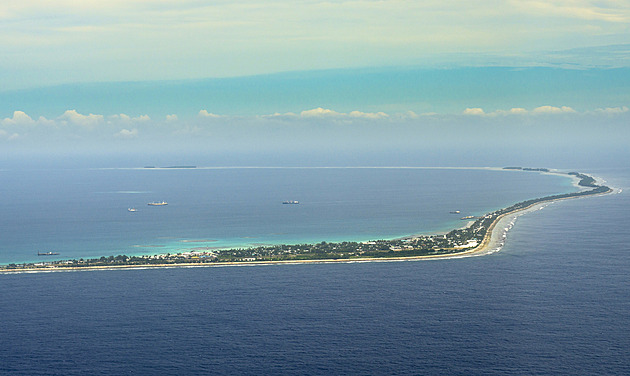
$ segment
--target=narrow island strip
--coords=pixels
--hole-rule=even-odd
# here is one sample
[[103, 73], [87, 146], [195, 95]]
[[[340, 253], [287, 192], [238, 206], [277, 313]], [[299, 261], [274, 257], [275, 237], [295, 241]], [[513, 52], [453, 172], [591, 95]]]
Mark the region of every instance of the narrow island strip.
[[[526, 211], [538, 209], [548, 203], [561, 200], [607, 194], [613, 192], [610, 187], [598, 184], [594, 178], [582, 173], [570, 172], [565, 174], [575, 178], [581, 190], [577, 192], [541, 197], [520, 202], [477, 218], [464, 228], [456, 229], [442, 235], [425, 235], [411, 236], [399, 239], [358, 242], [350, 242], [260, 246], [261, 247], [214, 250], [203, 250], [180, 253], [137, 256], [118, 255], [94, 259], [64, 260], [34, 263], [0, 265], [0, 273], [66, 271], [109, 269], [176, 267], [192, 267], [310, 263], [389, 261], [400, 261], [468, 257], [490, 254], [500, 249], [504, 242], [505, 232], [513, 223], [512, 219]], [[505, 167], [504, 170], [517, 170], [564, 174], [544, 168]]]

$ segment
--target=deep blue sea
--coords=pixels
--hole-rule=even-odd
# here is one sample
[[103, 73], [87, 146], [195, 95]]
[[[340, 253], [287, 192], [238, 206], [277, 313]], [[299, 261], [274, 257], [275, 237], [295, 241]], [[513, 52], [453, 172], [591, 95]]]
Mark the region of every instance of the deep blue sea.
[[[135, 375], [260, 374], [515, 375], [630, 375], [630, 255], [629, 208], [630, 169], [587, 171], [606, 178], [609, 184], [624, 190], [619, 194], [556, 202], [539, 211], [520, 216], [500, 252], [482, 257], [425, 261], [95, 271], [0, 275], [0, 375]], [[377, 210], [349, 202], [353, 196], [362, 203], [382, 190], [383, 207], [393, 205], [398, 194], [404, 201], [398, 208], [415, 207], [418, 226], [380, 232], [383, 236], [442, 229], [450, 219], [425, 222], [425, 210], [439, 206], [433, 213], [457, 209], [473, 214], [535, 195], [571, 189], [563, 179], [534, 174], [471, 170], [316, 170], [249, 171], [252, 186], [263, 187], [254, 203], [267, 196], [269, 203], [259, 209], [308, 210], [310, 205], [347, 205], [336, 227], [353, 217]], [[46, 176], [10, 172], [21, 177], [24, 192], [47, 192], [38, 202], [47, 209], [65, 206], [45, 206], [54, 194], [67, 185], [80, 205], [69, 198], [62, 202], [75, 209], [77, 231], [92, 226], [87, 221], [96, 206], [141, 234], [141, 224], [128, 225], [127, 214], [146, 214], [158, 228], [152, 240], [177, 222], [162, 216], [185, 218], [180, 208], [199, 203], [202, 196], [217, 204], [207, 211], [219, 215], [218, 204], [248, 199], [257, 189], [238, 189], [241, 171], [184, 171], [92, 170], [51, 172], [44, 188], [33, 183]], [[145, 200], [169, 200], [168, 211], [148, 212]], [[25, 223], [17, 206], [10, 216], [3, 213], [3, 228], [11, 223]], [[421, 207], [414, 203], [432, 183], [443, 185], [421, 201], [432, 202]], [[207, 184], [232, 184], [233, 194], [216, 197], [221, 191]], [[195, 187], [186, 185], [189, 174], [210, 174]], [[187, 226], [180, 226], [167, 236], [185, 239]], [[382, 208], [380, 214], [360, 220], [379, 222], [390, 210]], [[305, 204], [287, 207], [277, 201], [298, 199]], [[125, 228], [112, 219], [103, 228]], [[378, 228], [352, 236], [379, 235]], [[64, 230], [71, 216], [59, 221], [59, 229]], [[126, 213], [129, 205], [138, 205], [138, 213]], [[63, 180], [76, 173], [73, 185]], [[32, 241], [39, 246], [47, 241], [43, 237]], [[39, 228], [49, 220], [41, 213]], [[337, 192], [338, 200], [334, 203], [329, 192]], [[7, 195], [6, 180], [2, 183], [3, 197]], [[122, 191], [153, 192], [149, 193], [107, 193]], [[183, 201], [183, 191], [190, 192], [190, 199]], [[278, 180], [261, 178], [275, 173]], [[93, 205], [95, 196], [104, 202]], [[532, 179], [541, 180], [527, 188]], [[245, 236], [240, 229], [233, 236]], [[125, 231], [121, 238], [132, 239]], [[11, 244], [20, 244], [15, 235]]]

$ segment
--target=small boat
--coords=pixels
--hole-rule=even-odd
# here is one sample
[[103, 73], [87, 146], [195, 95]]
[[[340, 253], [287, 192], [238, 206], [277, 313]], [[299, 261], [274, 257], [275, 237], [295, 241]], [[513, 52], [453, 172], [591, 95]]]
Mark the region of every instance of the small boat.
[[135, 208], [128, 208], [128, 211], [131, 212], [135, 212], [138, 210]]
[[168, 203], [164, 201], [160, 202], [151, 202], [146, 205], [153, 206], [163, 206], [168, 205]]
[[460, 210], [456, 210], [454, 211], [450, 211], [450, 214], [459, 214], [461, 213]]
[[283, 204], [299, 204], [299, 201], [293, 200], [289, 200], [291, 201], [283, 201]]
[[47, 251], [49, 252], [38, 252], [37, 255], [40, 256], [46, 256], [59, 255], [59, 253], [57, 252]]

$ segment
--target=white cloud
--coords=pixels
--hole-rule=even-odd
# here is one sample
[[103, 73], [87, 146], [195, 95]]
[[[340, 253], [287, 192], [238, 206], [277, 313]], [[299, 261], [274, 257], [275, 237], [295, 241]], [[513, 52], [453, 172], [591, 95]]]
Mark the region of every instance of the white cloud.
[[13, 116], [12, 118], [6, 118], [2, 121], [2, 125], [31, 125], [35, 123], [35, 121], [28, 115], [25, 112], [21, 111], [14, 111]]
[[[304, 118], [315, 117], [325, 117], [348, 118], [380, 119], [387, 118], [390, 116], [383, 112], [364, 112], [355, 110], [348, 113], [343, 113], [335, 111], [330, 109], [326, 109], [319, 107], [314, 109], [302, 111], [299, 115]], [[285, 116], [290, 115], [294, 115], [291, 113], [283, 115]]]
[[131, 117], [125, 114], [121, 114], [117, 115], [112, 115], [108, 117], [112, 120], [118, 120], [122, 121], [127, 122], [131, 121]]
[[126, 114], [120, 113], [122, 114], [117, 114], [109, 116], [110, 122], [127, 122], [125, 123], [132, 122], [140, 122], [149, 121], [150, 117], [147, 115], [143, 115], [136, 117], [132, 117]]
[[283, 120], [286, 121], [292, 121], [300, 118], [300, 115], [296, 114], [292, 112], [282, 113], [276, 112], [272, 114], [262, 115], [256, 116], [263, 119]]
[[222, 116], [211, 113], [204, 109], [205, 110], [200, 110], [198, 114], [199, 117], [208, 118], [221, 118]]
[[[469, 115], [489, 117], [501, 116], [516, 115], [541, 114], [561, 114], [578, 113], [572, 108], [567, 106], [557, 107], [547, 105], [538, 107], [530, 111], [519, 107], [508, 110], [503, 110], [499, 109], [492, 112], [486, 112], [481, 108], [466, 108], [463, 112], [464, 115]], [[610, 109], [610, 111], [615, 111], [615, 109]]]
[[86, 127], [91, 127], [103, 122], [104, 120], [103, 115], [97, 115], [93, 114], [85, 115], [79, 113], [75, 110], [68, 110], [57, 119], [73, 124]]
[[176, 114], [172, 114], [170, 115], [166, 115], [166, 121], [169, 122], [173, 122], [178, 120], [178, 116]]
[[[407, 111], [405, 112], [392, 114], [391, 117], [393, 119], [416, 119], [420, 117], [421, 116], [436, 115], [438, 113], [423, 113], [419, 115], [413, 111]], [[386, 115], [382, 118], [388, 118], [391, 116], [390, 115], [383, 113], [382, 114]]]
[[509, 110], [496, 110], [492, 112], [484, 114], [487, 116], [499, 116], [520, 115], [525, 115], [529, 113], [530, 112], [523, 108], [512, 108]]
[[37, 121], [38, 126], [39, 125], [50, 126], [55, 126], [56, 124], [57, 123], [53, 120], [48, 119], [42, 116], [40, 116]]
[[599, 108], [594, 111], [598, 113], [610, 115], [616, 115], [628, 112], [629, 110], [630, 109], [626, 106], [622, 106], [622, 107], [603, 108]]
[[538, 107], [533, 110], [532, 109], [532, 113], [537, 114], [555, 114], [572, 113], [576, 113], [576, 111], [572, 108], [567, 106], [557, 107], [546, 105], [547, 106], [542, 106]]
[[578, 0], [558, 0], [554, 1], [526, 0], [513, 0], [512, 4], [528, 13], [546, 17], [554, 16], [565, 18], [570, 18], [593, 21], [600, 21], [616, 23], [626, 23], [630, 21], [630, 10], [624, 1], [600, 1]]
[[[322, 118], [346, 120], [357, 119], [385, 119], [390, 117], [389, 115], [383, 112], [364, 112], [355, 110], [348, 113], [344, 113], [329, 109], [320, 107], [302, 111], [298, 114], [292, 112], [282, 113], [276, 113], [269, 115], [262, 115], [261, 118], [269, 118], [287, 120], [302, 118]], [[410, 111], [398, 117], [416, 117], [418, 116], [414, 113]]]
[[387, 118], [390, 116], [389, 115], [383, 112], [372, 113], [368, 113], [357, 111], [353, 111], [348, 114], [351, 117], [361, 118], [376, 119]]
[[322, 117], [333, 116], [337, 116], [341, 115], [341, 114], [333, 110], [321, 108], [322, 107], [319, 107], [314, 109], [302, 111], [299, 116], [306, 117]]
[[114, 134], [114, 137], [124, 139], [128, 139], [137, 137], [139, 132], [138, 129], [133, 128], [135, 129], [128, 130], [130, 129], [123, 129], [118, 132]]
[[483, 109], [481, 108], [466, 108], [463, 112], [464, 115], [472, 115], [481, 116], [485, 115], [485, 113]]
[[30, 126], [35, 125], [54, 126], [56, 121], [50, 120], [42, 116], [41, 116], [36, 120], [32, 119], [29, 115], [22, 111], [14, 111], [12, 118], [7, 118], [0, 120], [0, 125], [5, 126]]
[[508, 114], [523, 115], [528, 113], [528, 111], [526, 109], [522, 108], [513, 108], [506, 112], [506, 114]]

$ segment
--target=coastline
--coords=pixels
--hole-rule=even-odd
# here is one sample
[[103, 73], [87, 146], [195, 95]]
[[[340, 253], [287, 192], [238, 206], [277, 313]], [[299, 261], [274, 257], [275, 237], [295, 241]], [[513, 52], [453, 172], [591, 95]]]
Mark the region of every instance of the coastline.
[[[513, 205], [481, 216], [462, 227], [449, 232], [426, 235], [412, 235], [397, 239], [352, 243], [354, 251], [335, 250], [339, 245], [348, 246], [344, 243], [331, 243], [333, 251], [312, 251], [315, 244], [293, 251], [296, 246], [282, 245], [292, 257], [259, 257], [262, 253], [254, 253], [254, 249], [249, 250], [250, 256], [242, 255], [240, 249], [229, 249], [229, 257], [217, 257], [215, 253], [210, 253], [211, 258], [193, 260], [183, 255], [160, 254], [138, 261], [123, 255], [116, 256], [116, 263], [110, 255], [109, 262], [104, 258], [84, 261], [66, 260], [38, 264], [0, 265], [0, 274], [103, 270], [128, 270], [165, 268], [244, 266], [326, 263], [388, 262], [444, 259], [470, 257], [487, 255], [500, 251], [505, 243], [507, 233], [514, 225], [517, 218], [529, 212], [539, 210], [554, 202], [574, 198], [605, 195], [618, 191], [602, 184], [603, 179], [575, 172], [563, 173], [557, 170], [541, 169], [529, 169], [517, 167], [507, 167], [503, 170], [520, 169], [530, 171], [537, 171], [544, 174], [554, 174], [572, 177], [574, 187], [580, 188], [577, 192], [542, 197], [519, 202]], [[328, 246], [327, 242], [322, 242], [323, 246]], [[397, 254], [393, 251], [404, 251]]]
[[460, 252], [429, 255], [393, 257], [371, 257], [344, 259], [275, 260], [271, 261], [246, 261], [203, 263], [175, 263], [127, 265], [79, 266], [63, 266], [16, 269], [1, 269], [0, 274], [41, 273], [56, 272], [114, 270], [131, 270], [165, 268], [187, 268], [210, 267], [283, 265], [339, 263], [389, 262], [455, 259], [459, 258], [483, 256], [498, 252], [504, 246], [508, 231], [514, 226], [516, 218], [522, 215], [539, 210], [554, 202], [576, 198], [583, 198], [591, 196], [600, 196], [615, 193], [614, 189], [609, 188], [604, 192], [587, 195], [575, 196], [538, 201], [528, 206], [510, 211], [497, 216], [489, 226], [481, 243], [473, 249], [464, 250]]

